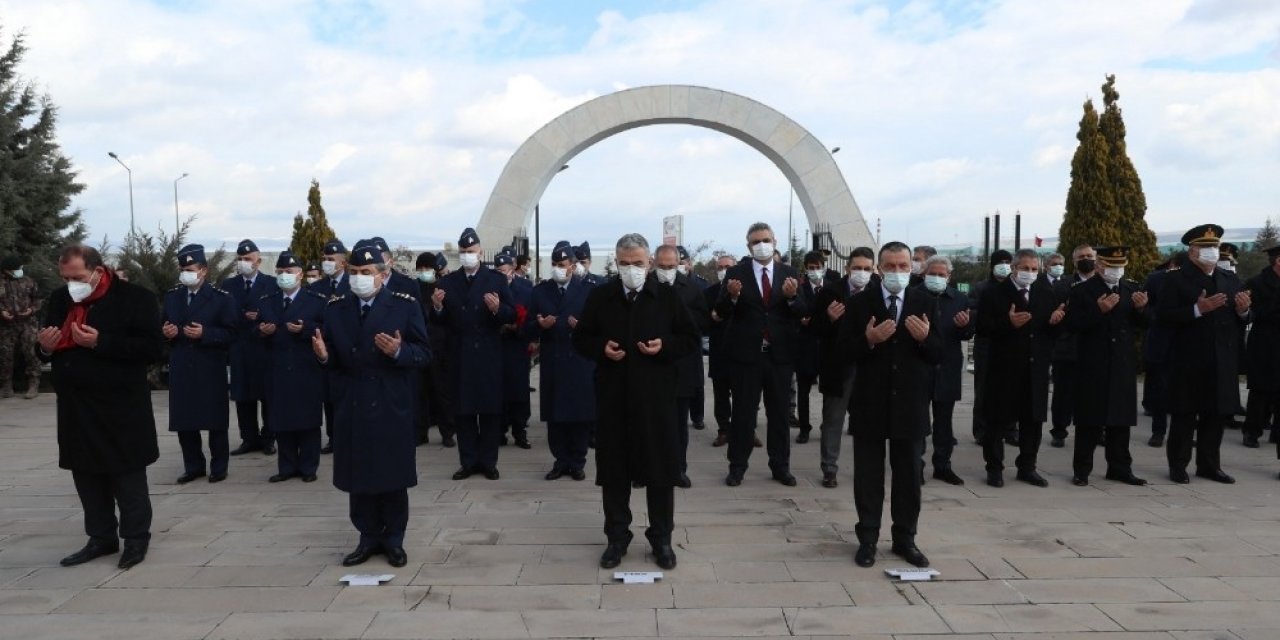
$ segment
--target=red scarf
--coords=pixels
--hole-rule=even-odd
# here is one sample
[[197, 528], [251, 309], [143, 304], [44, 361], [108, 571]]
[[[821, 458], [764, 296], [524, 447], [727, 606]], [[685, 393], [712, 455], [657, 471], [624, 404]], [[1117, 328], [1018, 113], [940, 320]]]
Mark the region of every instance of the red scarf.
[[83, 325], [87, 317], [88, 310], [90, 305], [104, 296], [111, 285], [112, 277], [110, 270], [104, 269], [100, 280], [89, 297], [78, 303], [74, 302], [68, 311], [61, 328], [61, 337], [54, 350], [55, 353], [78, 346], [74, 341], [72, 334], [72, 327], [76, 325]]

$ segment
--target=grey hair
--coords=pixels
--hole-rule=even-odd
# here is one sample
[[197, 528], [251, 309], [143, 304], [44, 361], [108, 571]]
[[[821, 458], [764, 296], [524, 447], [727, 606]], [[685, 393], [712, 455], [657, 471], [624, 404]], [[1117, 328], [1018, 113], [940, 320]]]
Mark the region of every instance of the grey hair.
[[615, 253], [625, 250], [642, 249], [647, 253], [649, 250], [649, 244], [645, 237], [638, 233], [629, 233], [619, 238], [615, 246]]
[[932, 265], [941, 264], [945, 266], [949, 275], [953, 270], [953, 265], [949, 258], [945, 256], [935, 254], [927, 259], [924, 266], [927, 271]]
[[679, 254], [677, 248], [673, 245], [666, 244], [662, 244], [657, 247], [654, 252], [654, 259], [658, 258], [662, 253], [667, 252], [671, 252], [676, 254], [677, 260], [679, 260]]
[[928, 258], [932, 257], [937, 255], [937, 251], [934, 247], [927, 245], [920, 245], [913, 248], [913, 253], [922, 253]]
[[1054, 252], [1047, 255], [1045, 259], [1046, 262], [1050, 261], [1056, 258], [1065, 260], [1065, 257], [1061, 254], [1057, 252]]
[[760, 231], [768, 231], [771, 235], [775, 235], [771, 227], [767, 223], [761, 222], [757, 222], [750, 226], [747, 232], [747, 238], [749, 239], [752, 233], [753, 234]]
[[1014, 259], [1013, 261], [1015, 264], [1022, 261], [1022, 259], [1029, 257], [1036, 258], [1037, 264], [1041, 263], [1040, 255], [1034, 249], [1026, 248], [1018, 250], [1014, 255]]

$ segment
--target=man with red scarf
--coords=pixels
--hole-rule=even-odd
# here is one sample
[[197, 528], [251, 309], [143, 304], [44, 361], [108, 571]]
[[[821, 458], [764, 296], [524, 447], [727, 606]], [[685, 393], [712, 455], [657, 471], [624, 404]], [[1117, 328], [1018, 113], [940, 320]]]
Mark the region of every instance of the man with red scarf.
[[81, 550], [61, 560], [63, 566], [77, 565], [119, 551], [121, 537], [125, 547], [117, 566], [125, 570], [143, 561], [149, 544], [152, 515], [145, 468], [158, 459], [158, 446], [146, 367], [161, 357], [162, 339], [156, 298], [147, 290], [114, 277], [96, 249], [74, 245], [60, 251], [59, 273], [67, 285], [52, 292], [39, 338], [38, 357], [52, 365], [54, 387], [57, 394], [57, 429], [60, 467], [71, 471], [83, 508], [88, 544]]

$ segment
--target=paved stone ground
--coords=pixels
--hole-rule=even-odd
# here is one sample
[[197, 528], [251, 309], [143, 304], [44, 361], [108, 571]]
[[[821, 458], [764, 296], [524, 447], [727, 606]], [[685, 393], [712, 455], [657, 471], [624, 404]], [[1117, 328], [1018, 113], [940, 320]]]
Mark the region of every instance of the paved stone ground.
[[[724, 450], [709, 446], [715, 431], [693, 432], [690, 447], [692, 490], [678, 490], [675, 539], [680, 566], [657, 585], [622, 586], [596, 567], [603, 543], [598, 490], [589, 482], [543, 481], [550, 459], [541, 425], [532, 427], [534, 450], [502, 449], [502, 480], [450, 481], [457, 454], [436, 444], [419, 449], [421, 484], [413, 491], [407, 567], [395, 571], [379, 557], [363, 570], [397, 574], [388, 586], [342, 587], [340, 559], [357, 541], [346, 515], [346, 496], [331, 487], [326, 457], [320, 482], [268, 484], [275, 458], [253, 455], [233, 459], [229, 481], [175, 486], [181, 460], [175, 436], [161, 434], [161, 460], [150, 468], [156, 520], [151, 551], [145, 564], [122, 573], [110, 557], [72, 568], [57, 567], [58, 560], [84, 543], [81, 514], [69, 473], [57, 468], [53, 396], [0, 402], [0, 638], [208, 638], [845, 637], [906, 640], [948, 636], [974, 640], [1280, 639], [1280, 519], [1274, 450], [1245, 450], [1238, 432], [1228, 432], [1223, 460], [1240, 483], [1229, 487], [1198, 480], [1180, 487], [1165, 478], [1163, 452], [1145, 446], [1147, 421], [1134, 431], [1136, 471], [1154, 482], [1149, 487], [1129, 487], [1099, 479], [1087, 489], [1070, 486], [1070, 449], [1044, 449], [1041, 470], [1051, 483], [1046, 490], [1011, 481], [1000, 491], [984, 485], [979, 449], [969, 441], [969, 404], [956, 408], [961, 441], [955, 459], [965, 487], [927, 483], [919, 544], [942, 574], [936, 583], [895, 584], [881, 571], [904, 564], [883, 552], [875, 569], [859, 569], [855, 564], [849, 439], [845, 440], [839, 489], [821, 488], [817, 442], [793, 446], [793, 466], [801, 485], [788, 489], [769, 480], [763, 451], [757, 451], [742, 487], [724, 487]], [[636, 496], [637, 539], [621, 570], [655, 570], [642, 539], [643, 496]], [[158, 423], [167, 424], [167, 397], [155, 394]]]

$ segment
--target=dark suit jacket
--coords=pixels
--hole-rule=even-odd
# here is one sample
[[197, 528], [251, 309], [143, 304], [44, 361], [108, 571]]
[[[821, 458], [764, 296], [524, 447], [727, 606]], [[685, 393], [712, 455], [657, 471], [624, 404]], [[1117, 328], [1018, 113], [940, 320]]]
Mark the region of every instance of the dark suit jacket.
[[839, 303], [847, 306], [851, 297], [848, 280], [841, 278], [826, 281], [815, 297], [810, 323], [810, 330], [818, 340], [818, 362], [819, 390], [823, 395], [842, 396], [845, 377], [853, 372], [854, 362], [843, 355], [838, 347], [840, 326], [842, 318], [832, 322], [827, 314], [830, 304]]
[[[900, 316], [894, 336], [873, 347], [866, 340], [866, 326], [873, 316], [878, 324], [889, 318], [881, 287], [868, 288], [851, 298], [840, 327], [839, 352], [856, 363], [859, 377], [851, 401], [851, 427], [856, 438], [923, 439], [930, 430], [929, 400], [934, 367], [942, 358], [942, 342], [938, 332], [937, 304], [933, 296], [918, 289], [904, 289]], [[915, 341], [906, 325], [907, 316], [923, 316], [930, 320], [930, 332], [923, 342]]]
[[[755, 274], [753, 260], [746, 258], [729, 270], [725, 282], [735, 278], [743, 284], [738, 301], [733, 303], [723, 287], [715, 308], [718, 315], [726, 321], [724, 337], [724, 354], [727, 361], [742, 364], [755, 364], [766, 358], [774, 364], [793, 366], [798, 358], [799, 319], [808, 315], [808, 309], [800, 294], [789, 300], [783, 295], [782, 288], [786, 278], [794, 278], [799, 284], [801, 277], [795, 270], [785, 264], [775, 263], [772, 270], [770, 303], [766, 309]], [[771, 351], [768, 355], [761, 352], [766, 327], [770, 337]]]
[[[1195, 265], [1169, 273], [1161, 290], [1157, 318], [1172, 330], [1171, 347], [1168, 360], [1170, 413], [1207, 413], [1217, 415], [1232, 415], [1240, 409], [1238, 373], [1239, 367], [1239, 332], [1248, 322], [1250, 313], [1242, 317], [1236, 313], [1234, 298], [1241, 285], [1239, 279], [1220, 270], [1208, 276]], [[1225, 293], [1228, 304], [1196, 319], [1193, 308], [1202, 292], [1208, 294]]]
[[[503, 410], [503, 367], [501, 327], [516, 320], [515, 306], [506, 277], [496, 270], [480, 267], [473, 283], [468, 284], [464, 270], [453, 271], [438, 281], [437, 287], [445, 291], [442, 312], [431, 311], [431, 323], [445, 325], [449, 333], [448, 361], [453, 365], [449, 378], [449, 390], [455, 401], [454, 408], [457, 415], [501, 414]], [[483, 299], [486, 293], [496, 293], [500, 300], [498, 313], [491, 313]]]
[[1171, 345], [1172, 329], [1160, 322], [1157, 316], [1160, 295], [1166, 279], [1171, 271], [1165, 270], [1151, 272], [1145, 282], [1143, 288], [1148, 294], [1148, 305], [1145, 311], [1148, 323], [1148, 328], [1144, 341], [1142, 355], [1144, 362], [1163, 365], [1167, 360], [1168, 354]]
[[[1025, 303], [1011, 277], [1003, 282], [986, 287], [982, 294], [977, 331], [989, 339], [988, 367], [984, 401], [988, 418], [997, 423], [1008, 423], [1019, 420], [1018, 409], [1021, 405], [1021, 394], [1030, 394], [1032, 409], [1031, 419], [1043, 423], [1047, 418], [1050, 363], [1058, 331], [1057, 326], [1050, 324], [1051, 315], [1061, 303], [1047, 283], [1038, 280], [1031, 286], [1030, 305]], [[1019, 311], [1031, 311], [1032, 319], [1020, 328], [1014, 328], [1008, 317], [1011, 305]]]
[[1064, 324], [1075, 334], [1080, 365], [1076, 370], [1073, 391], [1073, 416], [1076, 424], [1087, 426], [1133, 426], [1137, 424], [1137, 397], [1135, 381], [1137, 374], [1135, 339], [1137, 328], [1146, 325], [1146, 314], [1132, 306], [1132, 295], [1139, 289], [1136, 282], [1122, 280], [1117, 284], [1118, 304], [1104, 315], [1098, 305], [1098, 299], [1111, 292], [1100, 276], [1075, 285]]
[[[677, 398], [692, 398], [705, 385], [705, 377], [701, 344], [701, 338], [709, 328], [710, 316], [704, 292], [697, 284], [686, 275], [677, 273], [676, 278], [672, 285], [689, 314], [690, 319], [697, 329], [699, 338], [698, 348], [677, 362], [678, 379], [677, 390]], [[645, 286], [661, 286], [655, 276], [651, 273]]]
[[951, 286], [935, 296], [922, 286], [918, 290], [934, 297], [938, 306], [938, 333], [942, 342], [942, 356], [935, 369], [931, 399], [940, 402], [954, 402], [961, 399], [962, 376], [965, 356], [962, 342], [972, 339], [975, 331], [975, 321], [972, 312], [968, 323], [965, 327], [956, 327], [954, 318], [956, 314], [969, 308], [969, 299]]
[[1273, 268], [1269, 267], [1249, 280], [1247, 285], [1252, 297], [1252, 323], [1246, 349], [1246, 367], [1249, 389], [1275, 392], [1280, 389], [1280, 277]]

